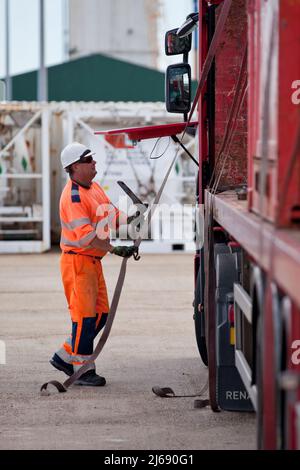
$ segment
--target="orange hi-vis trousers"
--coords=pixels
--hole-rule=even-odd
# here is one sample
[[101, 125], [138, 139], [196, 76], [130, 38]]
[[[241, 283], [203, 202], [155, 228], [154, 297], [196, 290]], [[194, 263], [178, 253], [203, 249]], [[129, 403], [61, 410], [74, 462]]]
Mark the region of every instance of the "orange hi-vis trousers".
[[[72, 334], [65, 342], [62, 347], [57, 353], [64, 361], [73, 364], [75, 371], [79, 369], [91, 356], [93, 352], [93, 341], [106, 322], [109, 310], [109, 306], [106, 286], [103, 274], [101, 260], [91, 256], [87, 256], [79, 254], [72, 254], [62, 253], [60, 267], [61, 265], [61, 273], [65, 294], [67, 300], [72, 322]], [[90, 368], [92, 369], [96, 366], [92, 363]]]

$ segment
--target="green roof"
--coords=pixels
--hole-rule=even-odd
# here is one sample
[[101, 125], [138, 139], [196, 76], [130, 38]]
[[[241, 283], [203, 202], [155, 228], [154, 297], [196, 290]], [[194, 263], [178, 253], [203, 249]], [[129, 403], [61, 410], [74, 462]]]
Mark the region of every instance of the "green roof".
[[[164, 73], [155, 70], [108, 57], [100, 54], [95, 54], [50, 67], [48, 71], [48, 101], [55, 101], [155, 101], [164, 101]], [[37, 71], [35, 71], [12, 77], [13, 100], [20, 101], [37, 101]]]
[[[165, 74], [156, 70], [123, 61], [99, 54], [95, 54], [57, 65], [48, 68], [48, 101], [104, 101], [163, 102], [165, 98]], [[14, 101], [37, 101], [37, 70], [12, 77], [12, 92]]]

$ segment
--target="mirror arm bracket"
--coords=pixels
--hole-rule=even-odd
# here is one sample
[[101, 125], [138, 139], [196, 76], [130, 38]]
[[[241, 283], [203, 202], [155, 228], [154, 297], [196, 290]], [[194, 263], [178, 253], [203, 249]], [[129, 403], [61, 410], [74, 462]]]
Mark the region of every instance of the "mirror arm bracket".
[[172, 140], [176, 143], [180, 145], [180, 146], [194, 162], [199, 168], [199, 164], [196, 160], [184, 145], [178, 138], [176, 135], [171, 135]]

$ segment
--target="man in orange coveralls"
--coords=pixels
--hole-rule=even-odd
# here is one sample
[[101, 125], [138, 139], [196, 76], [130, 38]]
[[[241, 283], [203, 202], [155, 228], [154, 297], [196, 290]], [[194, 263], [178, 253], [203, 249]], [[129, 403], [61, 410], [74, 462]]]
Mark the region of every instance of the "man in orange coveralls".
[[[93, 352], [93, 341], [106, 322], [109, 308], [106, 286], [102, 270], [101, 259], [109, 252], [122, 257], [130, 257], [138, 250], [133, 246], [121, 246], [113, 247], [110, 243], [108, 232], [103, 229], [103, 223], [108, 226], [107, 219], [115, 229], [121, 224], [130, 223], [136, 216], [128, 217], [117, 209], [110, 201], [100, 186], [92, 181], [97, 173], [95, 168], [96, 164], [93, 158], [94, 153], [83, 145], [75, 142], [66, 147], [61, 154], [62, 166], [71, 177], [63, 190], [60, 201], [60, 216], [62, 229], [61, 238], [61, 245], [62, 253], [60, 266], [65, 295], [67, 300], [72, 322], [72, 333], [62, 346], [53, 356], [50, 362], [54, 367], [70, 376], [80, 368], [91, 356]], [[106, 382], [105, 378], [96, 374], [95, 364], [91, 362], [90, 369], [81, 376], [75, 383], [79, 385], [94, 386], [104, 386]]]

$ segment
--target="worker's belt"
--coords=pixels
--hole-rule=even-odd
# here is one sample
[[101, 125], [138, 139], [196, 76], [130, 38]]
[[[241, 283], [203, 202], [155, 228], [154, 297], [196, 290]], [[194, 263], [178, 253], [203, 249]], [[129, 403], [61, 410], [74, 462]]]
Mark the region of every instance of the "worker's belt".
[[72, 251], [64, 251], [63, 254], [78, 255], [92, 257], [92, 258], [97, 260], [101, 260], [104, 258], [102, 257], [96, 256], [84, 254], [85, 253], [79, 253]]

